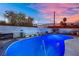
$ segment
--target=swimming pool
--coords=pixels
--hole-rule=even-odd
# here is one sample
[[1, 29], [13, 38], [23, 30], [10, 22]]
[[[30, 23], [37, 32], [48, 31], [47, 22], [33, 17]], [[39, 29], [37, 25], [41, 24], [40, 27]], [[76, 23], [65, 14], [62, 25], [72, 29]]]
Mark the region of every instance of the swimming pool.
[[40, 36], [26, 39], [24, 39], [14, 42], [8, 46], [8, 48], [6, 50], [4, 55], [9, 56], [63, 56], [64, 55], [65, 47], [64, 41], [68, 39], [72, 39], [74, 37], [60, 34], [48, 34], [46, 35]]

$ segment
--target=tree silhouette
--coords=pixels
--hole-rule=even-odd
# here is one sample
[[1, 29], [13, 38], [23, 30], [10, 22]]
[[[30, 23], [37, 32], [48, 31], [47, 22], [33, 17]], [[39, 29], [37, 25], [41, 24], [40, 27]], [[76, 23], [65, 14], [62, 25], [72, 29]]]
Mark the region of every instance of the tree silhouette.
[[9, 21], [12, 25], [14, 25], [27, 26], [33, 26], [33, 22], [32, 24], [33, 18], [30, 17], [26, 18], [27, 16], [24, 14], [20, 12], [21, 13], [16, 13], [12, 11], [5, 11], [4, 17], [5, 15], [6, 19], [7, 17]]
[[63, 19], [63, 25], [68, 25], [66, 23], [67, 19], [65, 16]]
[[64, 16], [63, 21], [66, 22], [67, 20], [66, 16], [65, 18]]
[[7, 17], [10, 23], [15, 24], [16, 22], [16, 20], [15, 20], [17, 16], [16, 13], [15, 13], [12, 11], [5, 11], [4, 17], [5, 15], [6, 19]]

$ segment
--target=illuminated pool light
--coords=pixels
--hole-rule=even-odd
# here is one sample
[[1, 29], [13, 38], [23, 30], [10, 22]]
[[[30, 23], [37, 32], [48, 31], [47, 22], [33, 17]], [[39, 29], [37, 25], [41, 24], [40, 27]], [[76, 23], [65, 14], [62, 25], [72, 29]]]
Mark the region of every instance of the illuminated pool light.
[[40, 36], [27, 39], [20, 40], [15, 42], [10, 45], [9, 46], [5, 52], [5, 55], [8, 56], [63, 56], [64, 54], [65, 49], [64, 40], [68, 39], [72, 39], [73, 37], [72, 36], [68, 36], [59, 34], [49, 34], [41, 36]]

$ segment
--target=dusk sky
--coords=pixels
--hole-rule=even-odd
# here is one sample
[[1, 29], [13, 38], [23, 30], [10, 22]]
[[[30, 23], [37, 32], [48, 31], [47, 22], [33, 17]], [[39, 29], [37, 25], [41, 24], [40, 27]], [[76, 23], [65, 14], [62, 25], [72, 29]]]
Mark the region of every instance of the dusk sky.
[[67, 22], [79, 22], [79, 4], [77, 3], [68, 3], [70, 4], [66, 3], [19, 3], [15, 4], [14, 2], [14, 4], [10, 3], [5, 3], [3, 4], [4, 3], [0, 4], [0, 20], [5, 20], [5, 18], [3, 16], [4, 11], [9, 10], [17, 12], [21, 12], [26, 14], [26, 16], [30, 16], [34, 18], [35, 22], [37, 22], [41, 24], [49, 23], [53, 23], [53, 13], [55, 10], [56, 14], [56, 22], [59, 22], [65, 17], [68, 19]]

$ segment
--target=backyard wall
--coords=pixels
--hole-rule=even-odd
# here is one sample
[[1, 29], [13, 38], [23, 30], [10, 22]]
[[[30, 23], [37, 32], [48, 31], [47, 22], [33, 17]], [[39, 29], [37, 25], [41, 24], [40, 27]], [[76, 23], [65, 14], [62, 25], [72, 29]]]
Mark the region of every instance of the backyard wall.
[[[52, 29], [44, 28], [37, 28], [29, 27], [25, 27], [13, 26], [0, 26], [0, 33], [13, 33], [13, 37], [16, 38], [16, 37], [20, 37], [20, 34], [21, 30], [24, 30], [21, 32], [23, 32], [28, 35], [29, 33], [29, 35], [32, 34], [39, 34], [37, 32], [41, 33], [42, 31], [42, 33], [46, 31], [48, 31], [50, 34], [52, 31]], [[59, 29], [59, 32], [62, 33], [67, 33], [77, 30], [75, 31], [79, 31], [79, 29], [66, 29], [62, 28], [64, 29]]]
[[16, 38], [16, 37], [20, 37], [20, 33], [22, 29], [23, 31], [21, 32], [24, 32], [26, 34], [36, 34], [38, 32], [43, 32], [48, 31], [50, 34], [51, 30], [52, 29], [42, 28], [38, 28], [28, 27], [24, 27], [12, 26], [0, 26], [0, 33], [13, 33], [13, 37]]

